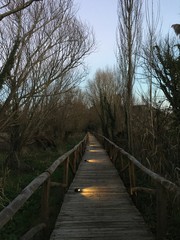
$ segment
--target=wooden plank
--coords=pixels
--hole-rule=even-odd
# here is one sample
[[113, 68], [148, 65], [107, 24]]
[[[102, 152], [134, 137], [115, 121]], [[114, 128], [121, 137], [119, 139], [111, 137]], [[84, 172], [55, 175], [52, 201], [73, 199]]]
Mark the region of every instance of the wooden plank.
[[[151, 240], [155, 239], [151, 232], [148, 229], [142, 217], [137, 209], [133, 204], [119, 176], [117, 171], [108, 157], [107, 153], [102, 148], [95, 138], [90, 135], [89, 138], [89, 143], [76, 175], [66, 195], [59, 215], [56, 224], [54, 231], [52, 232], [50, 240], [70, 240], [75, 239], [82, 240], [80, 239], [117, 240], [119, 239], [124, 240]], [[78, 193], [73, 190], [76, 188], [80, 188], [82, 192]]]

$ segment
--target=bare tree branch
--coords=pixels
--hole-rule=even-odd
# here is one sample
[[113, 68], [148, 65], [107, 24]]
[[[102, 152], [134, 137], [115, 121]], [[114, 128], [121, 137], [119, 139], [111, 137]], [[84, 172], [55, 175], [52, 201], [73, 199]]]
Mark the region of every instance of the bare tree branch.
[[[21, 1], [21, 4], [17, 5], [17, 7], [13, 8], [15, 9], [9, 10], [1, 14], [0, 15], [0, 21], [1, 21], [6, 17], [16, 13], [30, 6], [33, 2], [38, 1], [44, 1], [42, 0], [28, 0], [30, 1], [26, 1], [24, 4], [24, 1]], [[6, 5], [3, 6], [3, 8], [8, 6], [10, 3], [10, 1], [8, 1]]]

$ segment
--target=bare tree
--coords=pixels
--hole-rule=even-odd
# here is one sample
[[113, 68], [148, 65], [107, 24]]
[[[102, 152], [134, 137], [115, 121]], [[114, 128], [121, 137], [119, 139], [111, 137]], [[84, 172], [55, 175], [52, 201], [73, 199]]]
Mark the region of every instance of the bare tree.
[[[145, 45], [143, 48], [146, 53], [148, 48], [149, 56], [149, 60], [151, 63], [153, 56], [153, 46], [155, 46], [157, 41], [157, 36], [160, 35], [159, 32], [159, 28], [160, 8], [160, 3], [159, 1], [155, 3], [154, 0], [149, 1], [147, 0], [145, 2], [145, 10], [146, 24], [147, 28], [145, 32], [146, 39], [145, 40]], [[147, 105], [148, 103], [150, 116], [149, 118], [150, 122], [150, 129], [147, 131], [150, 131], [152, 138], [152, 148], [155, 149], [155, 139], [154, 126], [153, 107], [153, 75], [152, 70], [150, 67], [147, 71], [147, 64], [145, 64], [144, 72], [148, 86], [148, 94], [146, 100], [144, 96], [143, 95], [143, 100], [144, 98]]]
[[[2, 13], [0, 15], [0, 21], [1, 21], [5, 18], [15, 14], [25, 9], [31, 5], [32, 3], [36, 1], [37, 2], [42, 0], [34, 0], [26, 1], [22, 0], [17, 2], [18, 1], [10, 0], [5, 0], [0, 2], [0, 9]], [[0, 89], [2, 88], [2, 84], [3, 84], [6, 78], [9, 74], [13, 66], [15, 58], [15, 55], [18, 49], [20, 42], [19, 37], [17, 32], [16, 38], [14, 41], [13, 46], [12, 44], [7, 60], [6, 58], [6, 63], [1, 70], [0, 75]], [[2, 36], [2, 31], [1, 33], [1, 38]]]
[[95, 75], [95, 78], [91, 81], [89, 81], [88, 86], [88, 95], [93, 108], [94, 106], [101, 122], [102, 134], [112, 139], [113, 139], [115, 135], [117, 120], [116, 122], [117, 112], [118, 107], [120, 110], [121, 101], [121, 97], [119, 93], [119, 89], [115, 73], [111, 70], [108, 69], [104, 70], [98, 70]]
[[1, 1], [0, 5], [0, 9], [2, 13], [0, 15], [0, 20], [1, 22], [4, 18], [16, 13], [28, 7], [34, 2], [44, 1], [42, 0], [28, 0], [30, 1], [19, 0], [17, 4], [17, 1], [9, 0], [3, 0], [5, 1]]
[[141, 38], [141, 16], [142, 0], [118, 0], [118, 21], [117, 40], [117, 44], [118, 48], [117, 57], [118, 64], [120, 75], [121, 73], [121, 78], [124, 82], [125, 90], [125, 106], [126, 120], [126, 124], [128, 139], [128, 143], [129, 151], [133, 152], [133, 147], [132, 124], [132, 118], [131, 113], [133, 94], [133, 87], [135, 75], [135, 69], [137, 68], [138, 54], [140, 50]]
[[[147, 29], [146, 31], [147, 41], [144, 48], [147, 49], [148, 47], [150, 54], [150, 56], [148, 57], [152, 58], [153, 46], [156, 44], [157, 40], [157, 34], [159, 22], [160, 12], [160, 4], [158, 1], [157, 5], [154, 5], [154, 0], [148, 1], [147, 0], [145, 1], [146, 23]], [[149, 73], [148, 77], [149, 85], [149, 99], [150, 109], [152, 105], [152, 73]]]
[[[14, 40], [18, 40], [18, 46], [12, 58], [10, 69], [4, 74], [1, 91], [2, 95], [1, 102], [2, 107], [0, 114], [2, 118], [6, 112], [6, 119], [1, 118], [1, 128], [3, 130], [10, 126], [11, 146], [10, 156], [7, 161], [16, 162], [15, 160], [21, 151], [23, 145], [40, 129], [42, 129], [43, 124], [49, 113], [50, 108], [40, 110], [40, 106], [44, 106], [52, 95], [59, 95], [72, 89], [81, 81], [81, 77], [76, 70], [77, 68], [83, 70], [84, 64], [84, 58], [93, 51], [94, 43], [94, 37], [91, 29], [76, 18], [72, 0], [63, 0], [57, 1], [53, 0], [45, 2], [43, 5], [32, 5], [22, 11], [15, 13], [12, 18], [6, 18], [5, 30], [1, 33], [2, 37], [1, 45], [3, 50], [1, 54], [3, 57], [1, 74], [6, 65], [9, 67], [7, 61], [12, 51], [9, 53], [8, 49], [14, 49]], [[3, 39], [8, 39], [5, 43]]]
[[148, 59], [149, 53], [148, 48], [146, 52], [147, 59], [150, 69], [152, 69], [153, 74], [154, 78], [154, 84], [160, 88], [169, 102], [171, 106], [177, 121], [177, 122], [179, 126], [180, 120], [180, 100], [179, 83], [180, 73], [179, 69], [180, 63], [180, 47], [176, 40], [174, 39], [170, 39], [168, 36], [166, 39], [159, 41], [159, 43], [153, 47], [153, 56], [150, 62]]

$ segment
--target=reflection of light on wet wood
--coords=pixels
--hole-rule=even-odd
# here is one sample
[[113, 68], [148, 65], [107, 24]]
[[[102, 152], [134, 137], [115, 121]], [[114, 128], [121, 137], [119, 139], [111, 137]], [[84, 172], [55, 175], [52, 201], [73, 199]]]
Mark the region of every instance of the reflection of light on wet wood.
[[96, 150], [90, 150], [88, 151], [94, 153], [98, 152], [102, 152], [102, 150], [100, 149]]
[[98, 190], [97, 187], [89, 187], [87, 188], [83, 188], [81, 192], [81, 195], [87, 198], [90, 196], [91, 196], [91, 200], [93, 198], [92, 195], [92, 193], [95, 199], [97, 194], [98, 194]]
[[90, 163], [99, 163], [100, 161], [101, 160], [93, 159], [88, 159], [87, 162]]
[[104, 201], [108, 198], [110, 197], [108, 196], [109, 194], [107, 190], [107, 189], [100, 188], [95, 186], [91, 186], [93, 187], [82, 188], [80, 193], [83, 197], [88, 199], [92, 202], [94, 201], [95, 203], [98, 199], [98, 201]]

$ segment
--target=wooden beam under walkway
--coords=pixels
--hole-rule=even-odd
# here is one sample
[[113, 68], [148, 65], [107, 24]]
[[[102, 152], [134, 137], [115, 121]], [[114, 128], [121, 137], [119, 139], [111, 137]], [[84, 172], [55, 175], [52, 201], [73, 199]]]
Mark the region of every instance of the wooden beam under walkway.
[[[117, 171], [110, 160], [106, 152], [95, 138], [94, 136], [90, 135], [87, 147], [81, 163], [74, 179], [68, 191], [65, 196], [64, 201], [59, 216], [58, 216], [55, 228], [51, 235], [50, 240], [84, 240], [88, 239], [107, 240], [153, 240], [155, 238], [147, 227], [141, 215], [137, 209], [133, 204], [119, 176]], [[80, 189], [80, 192], [76, 192], [75, 190]]]

